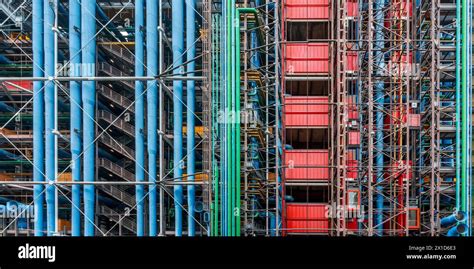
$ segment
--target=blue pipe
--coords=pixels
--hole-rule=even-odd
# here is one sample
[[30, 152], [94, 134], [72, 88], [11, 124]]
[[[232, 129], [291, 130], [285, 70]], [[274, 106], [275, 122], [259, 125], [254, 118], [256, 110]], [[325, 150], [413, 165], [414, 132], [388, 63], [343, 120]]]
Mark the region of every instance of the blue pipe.
[[[72, 102], [70, 106], [71, 114], [70, 126], [72, 170], [72, 179], [74, 182], [81, 181], [81, 160], [80, 156], [82, 149], [82, 142], [80, 137], [82, 130], [82, 113], [81, 108], [82, 104], [81, 97], [81, 87], [80, 82], [74, 81], [70, 81], [70, 94]], [[81, 12], [79, 0], [69, 0], [69, 36], [70, 58], [70, 65], [74, 66], [71, 72], [71, 76], [80, 76], [80, 71], [79, 69], [81, 57], [80, 51], [81, 45], [81, 38], [80, 34], [81, 24]], [[72, 195], [71, 220], [72, 224], [71, 228], [72, 236], [81, 236], [81, 215], [80, 211], [81, 201], [81, 185], [72, 185]]]
[[[95, 147], [94, 143], [95, 127], [94, 121], [95, 117], [96, 89], [95, 81], [82, 81], [82, 99], [84, 112], [89, 115], [83, 117], [83, 136], [84, 154], [83, 177], [84, 181], [89, 182], [95, 181]], [[96, 9], [96, 5], [95, 1], [87, 0], [83, 0], [81, 8], [81, 29], [82, 63], [82, 77], [95, 76], [96, 50], [96, 23], [95, 19]], [[94, 236], [95, 228], [94, 229], [95, 207], [95, 189], [94, 185], [84, 185], [84, 236]]]
[[[157, 158], [157, 107], [158, 102], [156, 81], [152, 80], [147, 82], [147, 128], [148, 147], [149, 181], [155, 183], [157, 172], [156, 166]], [[146, 42], [147, 54], [147, 76], [156, 76], [158, 72], [158, 6], [156, 0], [146, 0]], [[157, 222], [156, 199], [157, 194], [156, 185], [149, 185], [149, 236], [157, 236]]]
[[[136, 158], [135, 171], [136, 181], [141, 182], [145, 180], [145, 172], [143, 168], [145, 167], [145, 162], [144, 127], [144, 98], [143, 94], [144, 88], [142, 81], [135, 81], [135, 160]], [[142, 30], [144, 26], [144, 16], [143, 12], [144, 8], [144, 0], [136, 0], [135, 3], [135, 76], [144, 76], [144, 38]], [[144, 236], [144, 185], [136, 185], [136, 192], [137, 214], [137, 236]]]
[[[182, 172], [183, 144], [182, 138], [183, 114], [183, 107], [182, 103], [183, 97], [183, 81], [173, 81], [173, 123], [174, 137], [173, 141], [174, 145], [173, 159], [174, 169], [174, 178], [180, 180], [182, 176]], [[183, 69], [182, 65], [183, 61], [184, 45], [184, 0], [172, 0], [172, 33], [173, 71], [173, 75], [178, 75], [183, 73]], [[179, 185], [175, 185], [174, 188], [175, 210], [175, 236], [182, 236], [182, 215], [183, 193], [183, 188]]]
[[447, 235], [449, 237], [455, 237], [466, 234], [466, 233], [468, 230], [468, 228], [466, 224], [462, 223], [459, 224], [453, 227], [448, 230]]
[[[6, 56], [2, 55], [0, 55], [0, 64], [12, 64], [13, 62], [9, 60]], [[34, 26], [34, 23], [33, 24]]]
[[[194, 151], [195, 141], [195, 119], [194, 115], [195, 109], [195, 80], [188, 80], [187, 83], [187, 135], [187, 167], [188, 181], [194, 181], [195, 167], [195, 155]], [[187, 61], [190, 61], [187, 66], [187, 70], [188, 76], [193, 76], [195, 69], [195, 62], [194, 60], [196, 52], [195, 39], [196, 41], [195, 28], [196, 23], [195, 20], [195, 14], [196, 0], [188, 0], [186, 7], [186, 32], [187, 54]], [[195, 223], [194, 219], [195, 203], [195, 186], [190, 184], [187, 188], [188, 196], [188, 236], [195, 236]]]
[[[55, 86], [53, 81], [46, 81], [45, 84], [45, 137], [45, 172], [46, 180], [50, 182], [55, 180], [55, 138], [53, 132], [55, 125], [54, 95]], [[54, 40], [54, 34], [52, 29], [54, 25], [55, 21], [54, 7], [52, 2], [48, 1], [44, 1], [44, 56], [44, 71], [46, 77], [52, 77], [55, 75]], [[55, 213], [55, 187], [51, 184], [46, 184], [46, 191], [47, 215], [47, 233], [49, 237], [54, 234], [56, 226]]]
[[[384, 157], [382, 152], [384, 148], [383, 135], [383, 114], [382, 109], [384, 105], [384, 84], [383, 80], [375, 81], [375, 99], [374, 101], [377, 106], [376, 115], [376, 140], [375, 147], [376, 149], [375, 160], [377, 183], [376, 208], [375, 225], [377, 226], [376, 230], [378, 236], [382, 236], [383, 230], [383, 214], [384, 200], [382, 192], [384, 188], [380, 185], [383, 180], [383, 173]], [[374, 9], [376, 10], [375, 25], [375, 40], [380, 40], [375, 43], [376, 50], [375, 55], [375, 61], [378, 66], [378, 70], [375, 71], [378, 76], [383, 76], [384, 64], [384, 56], [381, 50], [384, 46], [384, 36], [383, 32], [384, 16], [382, 11], [385, 7], [385, 0], [374, 0]]]
[[[33, 104], [33, 112], [35, 116], [33, 119], [33, 161], [34, 165], [33, 174], [33, 180], [39, 182], [44, 182], [44, 145], [43, 141], [44, 125], [44, 101], [43, 82], [39, 81], [33, 81], [33, 88], [34, 95]], [[33, 38], [33, 77], [43, 77], [44, 57], [43, 24], [43, 0], [33, 0], [32, 20]], [[43, 226], [44, 220], [43, 216], [44, 198], [43, 190], [44, 186], [39, 184], [34, 186], [34, 216], [35, 220], [34, 231], [35, 236], [43, 236], [44, 227]]]
[[457, 211], [452, 214], [441, 219], [440, 222], [441, 227], [447, 227], [454, 224], [459, 222], [463, 222], [466, 218], [466, 213], [462, 211]]

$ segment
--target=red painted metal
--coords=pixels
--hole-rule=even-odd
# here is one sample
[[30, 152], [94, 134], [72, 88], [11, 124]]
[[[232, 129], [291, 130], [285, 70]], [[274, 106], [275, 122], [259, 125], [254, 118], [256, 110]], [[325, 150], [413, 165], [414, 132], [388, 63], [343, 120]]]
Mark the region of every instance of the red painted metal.
[[348, 106], [348, 119], [351, 120], [357, 120], [359, 119], [359, 115], [357, 105], [355, 99], [356, 101], [356, 96], [347, 96], [346, 98]]
[[356, 160], [347, 160], [347, 167], [346, 176], [347, 178], [356, 179], [358, 178], [358, 161]]
[[285, 167], [285, 177], [286, 181], [304, 181], [325, 180], [329, 180], [329, 157], [328, 150], [284, 150]]
[[329, 43], [289, 43], [285, 45], [285, 70], [287, 75], [293, 75], [312, 74], [316, 75], [321, 74], [327, 74], [329, 70]]
[[284, 125], [287, 127], [306, 127], [329, 126], [329, 102], [328, 97], [321, 97], [317, 96], [309, 97], [296, 97], [286, 97], [284, 101], [285, 109]]
[[329, 17], [329, 9], [330, 5], [328, 0], [286, 0], [284, 12], [285, 14], [284, 18], [288, 20], [300, 20], [304, 21], [313, 20], [327, 20]]
[[286, 225], [287, 233], [321, 233], [326, 234], [328, 233], [329, 223], [328, 219], [327, 214], [326, 204], [318, 204], [310, 203], [312, 204], [300, 203], [287, 203], [286, 208]]
[[348, 134], [348, 145], [353, 146], [359, 146], [361, 141], [360, 138], [360, 132], [358, 131], [349, 131]]
[[358, 1], [356, 0], [349, 0], [346, 2], [347, 16], [350, 17], [357, 17], [359, 13], [358, 12]]
[[354, 72], [358, 70], [359, 66], [358, 61], [358, 53], [355, 51], [347, 51], [347, 65], [346, 70], [350, 72]]
[[420, 119], [420, 114], [409, 114], [408, 117], [408, 126], [416, 128], [416, 127], [420, 127], [421, 122]]
[[25, 89], [31, 91], [33, 86], [33, 82], [31, 81], [7, 81], [3, 83], [2, 83], [6, 88], [7, 90], [12, 91], [20, 91], [22, 90], [10, 84], [13, 84]]
[[[384, 120], [384, 129], [389, 129], [391, 125], [398, 124], [396, 125], [403, 124], [408, 124], [409, 127], [420, 127], [420, 114], [412, 113], [413, 112], [407, 113], [406, 112], [405, 108], [402, 114], [399, 110], [397, 110], [393, 111], [391, 117], [387, 115]], [[408, 123], [407, 121], [408, 118]]]

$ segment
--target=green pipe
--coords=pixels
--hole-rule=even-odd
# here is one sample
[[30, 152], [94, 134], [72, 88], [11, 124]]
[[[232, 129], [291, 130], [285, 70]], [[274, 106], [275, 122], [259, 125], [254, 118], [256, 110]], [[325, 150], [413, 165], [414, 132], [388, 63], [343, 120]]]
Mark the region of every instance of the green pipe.
[[236, 31], [235, 29], [236, 48], [234, 52], [236, 59], [236, 70], [235, 74], [236, 78], [235, 83], [235, 94], [237, 98], [236, 107], [236, 138], [237, 140], [235, 144], [237, 148], [236, 151], [236, 174], [237, 178], [236, 187], [236, 203], [238, 211], [238, 214], [236, 214], [236, 227], [237, 235], [240, 236], [240, 225], [241, 221], [240, 212], [241, 183], [240, 174], [241, 170], [240, 157], [241, 152], [240, 121], [240, 85], [241, 87], [240, 73], [240, 14], [254, 14], [256, 22], [257, 27], [259, 26], [258, 17], [258, 13], [257, 9], [253, 8], [238, 8], [236, 14], [235, 23]]
[[[232, 215], [231, 193], [232, 175], [232, 155], [230, 150], [232, 146], [231, 131], [229, 124], [231, 124], [231, 118], [232, 106], [231, 108], [232, 96], [231, 77], [232, 75], [230, 66], [227, 66], [227, 77], [226, 81], [227, 97], [227, 101], [226, 105], [227, 109], [226, 139], [227, 145], [227, 164], [226, 168], [227, 172], [227, 193], [226, 197], [227, 209], [227, 223], [226, 236], [230, 235], [230, 226]], [[231, 64], [232, 60], [231, 53], [231, 23], [232, 25], [231, 9], [235, 9], [235, 4], [232, 0], [228, 0], [226, 19], [227, 17], [227, 36], [226, 34], [227, 41], [226, 45], [227, 49], [226, 61]]]

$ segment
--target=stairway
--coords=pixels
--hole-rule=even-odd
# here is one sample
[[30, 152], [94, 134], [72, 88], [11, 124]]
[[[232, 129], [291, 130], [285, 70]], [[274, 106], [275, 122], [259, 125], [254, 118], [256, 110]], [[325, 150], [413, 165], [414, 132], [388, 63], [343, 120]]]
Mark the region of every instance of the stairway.
[[123, 132], [132, 137], [134, 137], [135, 133], [135, 129], [134, 126], [126, 122], [122, 119], [117, 119], [117, 116], [116, 116], [109, 112], [104, 110], [99, 110], [97, 114], [97, 118], [103, 120], [112, 125]]
[[125, 228], [130, 231], [134, 233], [136, 232], [136, 225], [135, 220], [131, 217], [130, 216], [122, 218], [124, 214], [119, 214], [114, 210], [107, 206], [101, 204], [100, 209], [100, 214], [106, 217], [111, 221], [118, 223], [120, 220], [120, 224]]
[[109, 136], [104, 134], [105, 135], [100, 136], [99, 141], [106, 146], [113, 150], [119, 154], [121, 154], [123, 157], [133, 161], [133, 159], [135, 155], [135, 151], [127, 146], [124, 145], [119, 143], [114, 140]]
[[99, 158], [98, 161], [98, 165], [102, 168], [103, 168], [117, 176], [129, 182], [134, 181], [135, 176], [134, 175], [134, 174], [120, 166], [107, 159], [103, 158]]
[[116, 92], [104, 85], [99, 85], [98, 87], [98, 91], [101, 95], [109, 100], [116, 105], [125, 110], [126, 109], [128, 108], [128, 111], [134, 113], [134, 110], [135, 106], [133, 105], [131, 100]]

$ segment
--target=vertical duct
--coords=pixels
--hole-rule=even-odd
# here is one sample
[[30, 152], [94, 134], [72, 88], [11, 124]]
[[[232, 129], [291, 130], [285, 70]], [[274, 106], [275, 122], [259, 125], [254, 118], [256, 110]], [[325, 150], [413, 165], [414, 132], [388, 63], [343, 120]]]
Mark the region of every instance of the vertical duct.
[[[148, 156], [149, 182], [155, 183], [149, 186], [149, 236], [157, 236], [157, 224], [156, 197], [157, 192], [155, 182], [156, 184], [157, 166], [157, 121], [157, 83], [155, 80], [147, 81], [147, 122]], [[156, 0], [146, 0], [146, 45], [147, 51], [146, 55], [147, 59], [147, 76], [156, 76], [158, 72], [158, 6]]]
[[[136, 182], [143, 182], [145, 177], [144, 168], [144, 152], [145, 148], [144, 143], [144, 95], [143, 97], [144, 86], [142, 81], [137, 80], [135, 83], [135, 160], [136, 158], [135, 167]], [[143, 35], [144, 17], [143, 10], [144, 12], [144, 0], [136, 0], [135, 3], [135, 77], [144, 76], [144, 39]], [[136, 185], [137, 222], [137, 236], [144, 236], [144, 185]]]
[[[43, 81], [33, 81], [33, 88], [34, 95], [33, 104], [33, 151], [34, 161], [33, 181], [38, 182], [44, 182], [44, 145], [43, 141], [44, 129], [44, 102]], [[43, 28], [43, 0], [33, 0], [33, 24], [32, 26], [33, 32], [33, 77], [43, 77], [44, 57]], [[44, 195], [43, 193], [44, 185], [38, 184], [34, 186], [34, 211], [35, 223], [34, 230], [35, 236], [43, 236], [43, 217]]]
[[[173, 138], [174, 147], [173, 162], [174, 180], [181, 180], [183, 167], [182, 163], [183, 147], [182, 135], [183, 117], [183, 107], [182, 103], [183, 97], [183, 82], [175, 80], [173, 83], [173, 121], [174, 139]], [[172, 45], [173, 67], [173, 75], [183, 74], [183, 70], [184, 36], [184, 0], [172, 0]], [[175, 216], [175, 236], [182, 236], [182, 215], [183, 193], [183, 188], [179, 185], [174, 185]]]
[[55, 179], [55, 136], [53, 132], [55, 127], [54, 102], [55, 97], [54, 82], [52, 79], [55, 75], [54, 42], [54, 35], [53, 30], [55, 18], [54, 9], [54, 2], [47, 0], [49, 1], [44, 1], [44, 69], [45, 75], [48, 79], [45, 83], [45, 92], [44, 96], [45, 100], [45, 175], [48, 182], [46, 186], [47, 219], [47, 230], [48, 236], [53, 235], [56, 229], [55, 212], [55, 187], [52, 183]]
[[[70, 89], [71, 103], [70, 108], [71, 112], [70, 129], [72, 169], [72, 179], [74, 182], [81, 181], [81, 160], [82, 142], [80, 137], [82, 126], [82, 113], [81, 108], [82, 104], [81, 97], [81, 89], [80, 82], [74, 81], [70, 81]], [[80, 3], [76, 0], [69, 0], [69, 37], [70, 59], [70, 76], [76, 77], [80, 76], [80, 71], [81, 53], [80, 55], [81, 42], [80, 38], [81, 20]], [[81, 185], [72, 185], [72, 204], [71, 208], [72, 236], [81, 236], [81, 227], [80, 223], [81, 217], [80, 209], [81, 203]]]
[[[194, 181], [195, 167], [195, 152], [194, 154], [195, 139], [195, 80], [188, 80], [187, 83], [187, 129], [187, 146], [187, 180], [190, 181]], [[194, 76], [195, 66], [195, 62], [194, 60], [196, 52], [195, 39], [196, 39], [195, 32], [196, 31], [195, 26], [195, 0], [189, 0], [186, 6], [186, 32], [187, 54], [187, 59], [188, 63], [187, 68], [187, 72], [188, 76]], [[195, 185], [188, 185], [187, 189], [188, 195], [188, 236], [195, 236], [195, 223], [194, 219], [195, 199]]]
[[377, 189], [376, 202], [376, 210], [375, 223], [378, 236], [381, 236], [383, 231], [383, 209], [384, 205], [383, 188], [381, 184], [383, 180], [383, 169], [384, 161], [383, 152], [384, 148], [383, 135], [383, 122], [384, 90], [384, 82], [380, 79], [383, 75], [384, 65], [384, 55], [382, 49], [384, 46], [384, 36], [383, 31], [384, 19], [384, 15], [383, 11], [385, 7], [385, 0], [376, 0], [374, 3], [374, 9], [376, 13], [374, 25], [375, 37], [375, 62], [377, 66], [375, 71], [377, 79], [374, 92], [375, 94], [375, 101], [377, 108], [375, 117], [376, 123], [376, 136], [375, 151], [376, 149], [375, 160]]
[[[82, 81], [82, 97], [84, 113], [83, 120], [83, 134], [84, 156], [84, 165], [83, 163], [84, 174], [83, 179], [87, 182], [91, 182], [95, 181], [95, 147], [94, 143], [95, 127], [94, 121], [95, 117], [95, 102], [96, 88], [95, 81]], [[82, 77], [90, 77], [95, 75], [96, 51], [96, 23], [95, 19], [96, 9], [96, 5], [95, 1], [89, 0], [83, 0], [81, 8], [81, 19], [82, 70]], [[84, 185], [84, 210], [85, 216], [84, 223], [84, 236], [94, 236], [95, 202], [95, 189], [94, 185]]]

